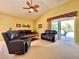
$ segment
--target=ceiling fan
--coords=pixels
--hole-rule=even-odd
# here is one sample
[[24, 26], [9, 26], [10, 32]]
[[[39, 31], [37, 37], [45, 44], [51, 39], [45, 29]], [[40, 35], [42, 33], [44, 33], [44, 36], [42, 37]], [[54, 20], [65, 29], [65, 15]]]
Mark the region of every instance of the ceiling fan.
[[41, 6], [37, 5], [32, 5], [32, 1], [32, 0], [31, 1], [31, 2], [27, 1], [26, 3], [28, 6], [27, 7], [23, 7], [23, 9], [29, 9], [29, 13], [34, 12], [32, 11], [38, 12], [38, 8]]

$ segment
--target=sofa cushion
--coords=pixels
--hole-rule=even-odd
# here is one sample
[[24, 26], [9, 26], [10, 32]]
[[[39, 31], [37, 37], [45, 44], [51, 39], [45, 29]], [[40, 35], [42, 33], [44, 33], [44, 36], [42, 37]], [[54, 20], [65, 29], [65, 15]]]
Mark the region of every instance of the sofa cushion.
[[18, 29], [19, 35], [23, 36], [21, 35], [27, 35], [32, 34], [32, 31], [30, 30], [19, 30]]
[[12, 32], [8, 32], [6, 33], [9, 39], [12, 40], [17, 39], [19, 36], [17, 32], [15, 31], [10, 31]]
[[11, 39], [17, 39], [19, 37], [17, 33], [12, 33], [11, 35]]
[[51, 30], [50, 33], [55, 34], [57, 34], [57, 31], [55, 30]]
[[50, 31], [48, 30], [46, 30], [45, 33], [50, 33]]

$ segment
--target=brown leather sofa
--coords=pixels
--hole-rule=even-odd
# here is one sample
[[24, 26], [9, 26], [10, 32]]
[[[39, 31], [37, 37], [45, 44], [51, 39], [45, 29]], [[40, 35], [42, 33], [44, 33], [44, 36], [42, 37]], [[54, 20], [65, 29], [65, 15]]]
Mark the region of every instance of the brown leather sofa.
[[18, 33], [24, 35], [29, 35], [34, 33], [30, 30], [18, 30]]
[[55, 42], [55, 36], [57, 33], [57, 31], [55, 30], [45, 30], [45, 33], [42, 33], [41, 36], [42, 39], [45, 40], [53, 42]]

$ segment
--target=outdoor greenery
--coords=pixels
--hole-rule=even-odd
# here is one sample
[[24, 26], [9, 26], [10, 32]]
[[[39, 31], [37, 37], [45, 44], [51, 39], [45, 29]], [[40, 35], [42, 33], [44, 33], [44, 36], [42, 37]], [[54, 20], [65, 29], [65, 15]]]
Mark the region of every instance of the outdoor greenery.
[[[65, 32], [73, 32], [74, 30], [74, 26], [70, 23], [63, 23], [62, 21], [63, 25], [61, 26], [61, 30]], [[59, 31], [58, 30], [58, 21], [55, 20], [54, 22], [53, 20], [51, 25], [53, 30]]]
[[71, 25], [67, 23], [60, 28], [65, 32], [72, 32], [73, 30], [72, 25]]

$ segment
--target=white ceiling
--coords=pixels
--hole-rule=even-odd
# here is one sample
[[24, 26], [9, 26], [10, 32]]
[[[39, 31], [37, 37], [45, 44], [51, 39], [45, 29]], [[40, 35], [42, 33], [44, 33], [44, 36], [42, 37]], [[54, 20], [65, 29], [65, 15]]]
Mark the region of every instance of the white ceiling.
[[10, 15], [13, 15], [14, 16], [26, 18], [31, 20], [32, 19], [33, 20], [39, 17], [52, 8], [53, 8], [66, 2], [70, 0], [33, 0], [33, 4], [39, 4], [40, 5], [39, 12], [38, 13], [34, 12], [33, 13], [29, 13], [27, 9], [22, 9], [22, 7], [26, 6], [26, 3], [25, 5], [26, 1], [31, 1], [29, 0], [0, 0], [0, 12], [3, 13]]

